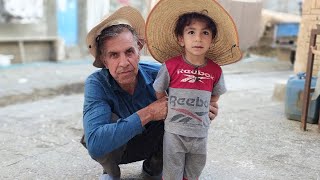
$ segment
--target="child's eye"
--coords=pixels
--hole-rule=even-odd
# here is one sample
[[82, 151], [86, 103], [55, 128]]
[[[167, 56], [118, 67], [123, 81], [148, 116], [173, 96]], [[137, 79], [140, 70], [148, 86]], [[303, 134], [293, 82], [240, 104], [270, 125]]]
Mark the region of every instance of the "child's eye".
[[196, 32], [192, 31], [188, 31], [188, 34], [194, 34]]
[[208, 35], [211, 33], [207, 31], [204, 31], [203, 34]]

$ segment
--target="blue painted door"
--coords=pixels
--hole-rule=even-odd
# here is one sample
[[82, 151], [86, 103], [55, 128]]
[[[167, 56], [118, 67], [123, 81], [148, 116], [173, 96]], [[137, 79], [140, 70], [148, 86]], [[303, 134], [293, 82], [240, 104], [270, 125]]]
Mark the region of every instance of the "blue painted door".
[[77, 8], [77, 0], [57, 0], [57, 9], [58, 33], [59, 37], [63, 38], [66, 46], [72, 46], [77, 44], [78, 42], [78, 29]]

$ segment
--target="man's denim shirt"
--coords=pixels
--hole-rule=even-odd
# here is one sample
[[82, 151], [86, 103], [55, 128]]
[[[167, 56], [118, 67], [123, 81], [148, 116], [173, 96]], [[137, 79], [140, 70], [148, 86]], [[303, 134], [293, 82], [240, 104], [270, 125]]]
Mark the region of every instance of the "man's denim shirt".
[[153, 63], [145, 63], [139, 62], [138, 83], [133, 95], [129, 94], [120, 88], [107, 69], [102, 69], [95, 72], [88, 77], [85, 83], [84, 95], [83, 124], [86, 144], [90, 155], [94, 158], [98, 158], [114, 150], [127, 143], [132, 138], [144, 130], [139, 117], [136, 112], [145, 107], [156, 100], [155, 92], [152, 86], [155, 78], [160, 67], [160, 65]]

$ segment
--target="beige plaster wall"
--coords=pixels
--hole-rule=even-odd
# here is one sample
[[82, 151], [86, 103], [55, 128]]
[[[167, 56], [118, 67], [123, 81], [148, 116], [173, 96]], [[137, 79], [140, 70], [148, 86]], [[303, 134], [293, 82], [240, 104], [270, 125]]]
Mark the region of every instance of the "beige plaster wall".
[[[295, 73], [302, 72], [306, 72], [307, 67], [308, 53], [310, 49], [309, 47], [311, 30], [314, 28], [316, 28], [316, 24], [320, 24], [320, 0], [304, 0], [303, 8], [302, 13], [302, 17], [299, 32], [297, 43], [296, 58], [294, 66], [294, 71]], [[314, 57], [313, 76], [316, 76], [318, 71], [320, 70], [320, 56], [315, 55], [317, 56]], [[318, 48], [320, 45], [320, 34], [317, 38], [317, 42]]]

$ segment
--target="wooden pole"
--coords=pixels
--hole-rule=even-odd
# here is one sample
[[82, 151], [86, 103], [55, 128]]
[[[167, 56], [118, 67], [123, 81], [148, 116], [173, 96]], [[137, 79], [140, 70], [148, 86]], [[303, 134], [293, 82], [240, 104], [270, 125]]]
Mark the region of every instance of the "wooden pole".
[[309, 46], [307, 66], [306, 78], [305, 83], [303, 95], [303, 104], [302, 108], [301, 125], [301, 129], [304, 131], [306, 131], [306, 126], [308, 114], [308, 110], [310, 99], [310, 87], [312, 75], [314, 60], [314, 56], [312, 47], [314, 48], [316, 44], [317, 33], [318, 34], [320, 34], [320, 28], [317, 24], [317, 29], [312, 29], [311, 32]]

